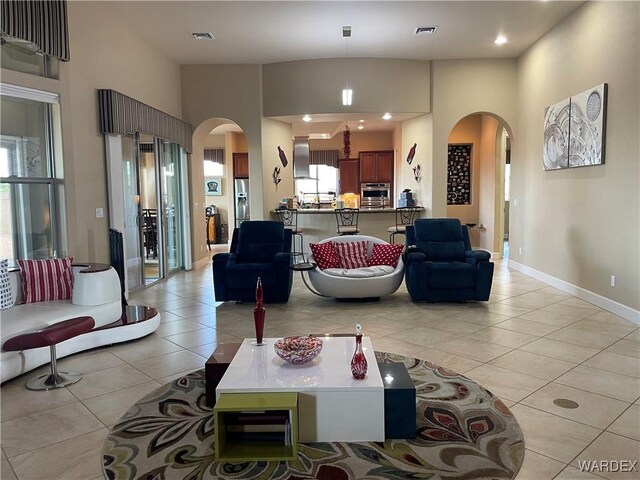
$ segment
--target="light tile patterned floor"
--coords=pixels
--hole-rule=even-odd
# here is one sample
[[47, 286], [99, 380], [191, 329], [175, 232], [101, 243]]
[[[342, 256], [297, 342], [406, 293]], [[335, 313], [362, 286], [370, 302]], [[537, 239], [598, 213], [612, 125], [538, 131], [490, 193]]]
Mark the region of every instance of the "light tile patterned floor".
[[[625, 478], [640, 479], [640, 473], [583, 473], [578, 470], [578, 460], [638, 460], [640, 456], [640, 332], [635, 324], [506, 267], [497, 261], [491, 302], [487, 303], [449, 304], [412, 304], [403, 285], [396, 294], [373, 303], [339, 303], [310, 294], [296, 275], [292, 295], [287, 305], [267, 305], [266, 336], [352, 331], [356, 320], [361, 322], [377, 349], [425, 358], [465, 374], [499, 394], [512, 409], [524, 430], [527, 452], [518, 480]], [[177, 275], [134, 295], [130, 303], [153, 304], [163, 312], [160, 329], [144, 339], [82, 353], [60, 361], [60, 366], [81, 370], [86, 376], [75, 386], [51, 392], [30, 392], [23, 387], [34, 371], [8, 382], [1, 386], [1, 479], [101, 479], [100, 449], [109, 429], [134, 401], [166, 382], [201, 367], [218, 342], [236, 341], [253, 334], [252, 305], [216, 304], [213, 295], [211, 271], [208, 267]], [[552, 402], [557, 398], [572, 399], [580, 405], [574, 410], [560, 408]]]

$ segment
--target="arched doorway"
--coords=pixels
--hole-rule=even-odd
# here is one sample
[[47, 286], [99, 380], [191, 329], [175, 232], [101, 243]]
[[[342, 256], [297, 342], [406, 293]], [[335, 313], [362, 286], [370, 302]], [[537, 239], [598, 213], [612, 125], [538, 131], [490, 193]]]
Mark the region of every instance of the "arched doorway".
[[[240, 178], [245, 181], [245, 187], [248, 192], [248, 167], [244, 168], [248, 161], [248, 144], [243, 130], [235, 121], [225, 118], [212, 118], [202, 122], [193, 132], [193, 152], [191, 162], [192, 197], [194, 204], [194, 218], [192, 222], [195, 249], [194, 258], [200, 258], [206, 250], [211, 249], [213, 244], [223, 244], [229, 241], [230, 234], [237, 223], [238, 213], [236, 179]], [[245, 195], [243, 202], [248, 206], [248, 199]], [[249, 213], [247, 209], [242, 212], [245, 216]]]
[[447, 217], [458, 218], [469, 227], [472, 246], [490, 251], [495, 258], [502, 258], [505, 250], [504, 246], [505, 234], [508, 238], [508, 204], [504, 200], [509, 190], [504, 178], [509, 178], [510, 166], [510, 147], [512, 140], [511, 129], [505, 121], [495, 114], [484, 112], [476, 112], [461, 118], [452, 129], [448, 138], [447, 180]]

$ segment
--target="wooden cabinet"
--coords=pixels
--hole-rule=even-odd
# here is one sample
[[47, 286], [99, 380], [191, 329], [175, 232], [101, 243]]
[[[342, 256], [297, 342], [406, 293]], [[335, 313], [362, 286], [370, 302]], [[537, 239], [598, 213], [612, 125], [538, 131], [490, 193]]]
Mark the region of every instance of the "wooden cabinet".
[[233, 153], [233, 166], [234, 178], [249, 178], [249, 172], [248, 153]]
[[340, 194], [347, 193], [351, 193], [360, 194], [359, 164], [358, 159], [339, 159], [339, 186], [340, 184], [339, 192]]
[[377, 182], [392, 183], [394, 176], [394, 155], [393, 151], [372, 151], [370, 152], [360, 152], [360, 182], [365, 183]]

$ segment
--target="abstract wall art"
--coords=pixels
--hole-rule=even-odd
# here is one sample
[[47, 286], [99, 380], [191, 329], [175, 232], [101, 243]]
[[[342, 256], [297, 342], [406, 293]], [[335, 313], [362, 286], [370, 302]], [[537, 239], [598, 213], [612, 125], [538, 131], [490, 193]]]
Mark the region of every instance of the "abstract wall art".
[[604, 164], [604, 155], [606, 116], [607, 84], [605, 83], [571, 97], [571, 105], [569, 147], [568, 157], [569, 167], [578, 167]]
[[544, 127], [543, 165], [545, 170], [552, 170], [604, 164], [606, 118], [607, 84], [604, 83], [545, 108]]
[[448, 164], [447, 187], [447, 205], [471, 205], [471, 160], [472, 144], [448, 144]]
[[545, 108], [544, 127], [544, 137], [543, 162], [544, 170], [551, 170], [568, 168], [568, 158], [570, 114], [570, 99], [569, 98]]

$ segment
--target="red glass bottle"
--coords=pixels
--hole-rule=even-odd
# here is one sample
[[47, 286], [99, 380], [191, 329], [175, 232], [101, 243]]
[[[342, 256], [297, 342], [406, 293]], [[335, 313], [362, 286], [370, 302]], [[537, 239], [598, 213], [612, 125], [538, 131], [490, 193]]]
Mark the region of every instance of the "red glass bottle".
[[266, 312], [263, 306], [263, 289], [261, 279], [259, 276], [257, 280], [256, 291], [256, 306], [253, 311], [254, 317], [254, 322], [256, 334], [256, 341], [253, 345], [264, 345], [263, 341], [263, 337], [265, 318], [265, 314]]
[[365, 355], [362, 348], [362, 329], [360, 323], [356, 323], [356, 348], [353, 357], [351, 361], [351, 368], [352, 374], [355, 379], [364, 379], [367, 373], [368, 365]]

